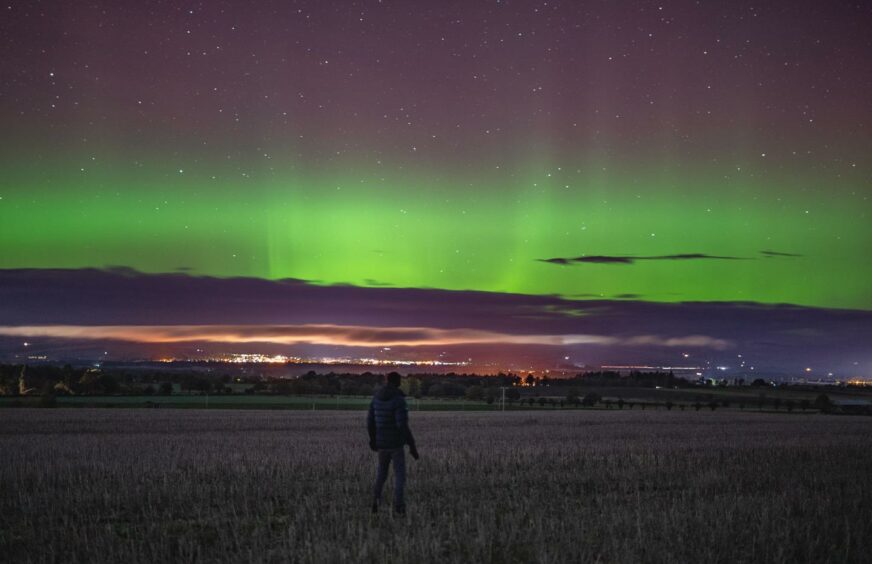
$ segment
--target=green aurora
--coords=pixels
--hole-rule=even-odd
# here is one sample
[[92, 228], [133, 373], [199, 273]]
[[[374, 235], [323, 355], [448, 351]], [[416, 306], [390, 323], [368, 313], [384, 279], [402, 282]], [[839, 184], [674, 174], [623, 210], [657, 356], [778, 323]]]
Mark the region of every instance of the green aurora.
[[[84, 157], [5, 162], [0, 194], [0, 268], [81, 268], [120, 265], [147, 272], [183, 272], [224, 277], [299, 278], [323, 284], [381, 285], [538, 294], [557, 294], [571, 298], [630, 297], [654, 301], [747, 301], [872, 310], [872, 266], [866, 259], [872, 250], [872, 231], [862, 176], [849, 164], [837, 187], [828, 187], [832, 175], [785, 166], [766, 167], [750, 158], [742, 166], [691, 167], [636, 159], [631, 167], [580, 159], [571, 166], [533, 159], [511, 165], [483, 161], [475, 169], [365, 162], [335, 162], [312, 169], [284, 165], [277, 155], [249, 167], [202, 160], [190, 164], [158, 155], [146, 162], [115, 155], [107, 160]], [[642, 261], [635, 264], [547, 264], [540, 259], [586, 255], [655, 256], [683, 253], [741, 257], [745, 260]], [[767, 257], [761, 250], [800, 255]]]

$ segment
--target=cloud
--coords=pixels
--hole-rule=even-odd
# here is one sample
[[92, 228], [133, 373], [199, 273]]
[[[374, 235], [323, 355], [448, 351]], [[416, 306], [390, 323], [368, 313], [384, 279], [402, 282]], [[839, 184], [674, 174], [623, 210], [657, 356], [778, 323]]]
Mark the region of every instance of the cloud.
[[367, 286], [382, 287], [388, 287], [393, 286], [393, 284], [373, 279], [365, 279], [363, 283]]
[[608, 264], [631, 264], [637, 257], [628, 257], [608, 256], [594, 255], [592, 256], [584, 256], [567, 259], [562, 259], [567, 261], [567, 263], [585, 263]]
[[567, 265], [571, 263], [571, 259], [561, 258], [551, 258], [549, 259], [536, 259], [541, 262], [552, 263], [550, 264]]
[[697, 335], [664, 338], [656, 335], [621, 337], [585, 334], [514, 334], [461, 328], [455, 329], [440, 329], [424, 327], [383, 327], [320, 325], [174, 325], [152, 326], [112, 326], [46, 325], [42, 326], [0, 326], [0, 336], [28, 338], [52, 338], [90, 340], [114, 340], [147, 344], [201, 342], [226, 343], [269, 343], [286, 345], [311, 344], [358, 347], [445, 346], [491, 344], [559, 346], [576, 345], [615, 345], [712, 348], [722, 350], [730, 347], [731, 343], [726, 340]]
[[[539, 261], [563, 266], [582, 263], [597, 264], [633, 264], [639, 261], [674, 261], [697, 260], [757, 260], [753, 257], [743, 257], [705, 254], [701, 253], [681, 253], [677, 254], [643, 256], [633, 255], [584, 255], [572, 258], [562, 257], [557, 257], [545, 259], [538, 259]], [[799, 254], [765, 250], [760, 252], [765, 258], [790, 258], [804, 256]]]
[[733, 347], [733, 345], [729, 340], [715, 338], [704, 335], [693, 335], [678, 337], [663, 338], [655, 335], [644, 335], [628, 338], [623, 341], [624, 345], [629, 346], [650, 345], [668, 347], [687, 347], [710, 348], [718, 350], [725, 350]]
[[688, 254], [679, 254], [645, 257], [637, 257], [637, 260], [750, 260], [744, 257], [723, 256], [694, 253]]
[[[131, 270], [65, 269], [0, 270], [0, 355], [22, 354], [23, 338], [42, 351], [69, 351], [77, 338], [98, 348], [101, 338], [116, 343], [122, 334], [130, 338], [183, 343], [198, 339], [230, 339], [242, 343], [264, 339], [269, 343], [334, 343], [336, 347], [410, 346], [454, 351], [459, 358], [482, 357], [475, 349], [487, 348], [497, 360], [510, 359], [519, 350], [566, 348], [568, 354], [587, 363], [675, 361], [676, 349], [702, 347], [712, 361], [730, 365], [740, 353], [760, 370], [766, 365], [826, 367], [826, 371], [872, 369], [872, 311], [842, 310], [744, 302], [648, 302], [628, 295], [617, 299], [597, 299], [581, 287], [578, 294], [590, 299], [572, 299], [556, 296], [409, 288], [323, 285], [295, 279], [218, 278], [180, 273], [144, 274]], [[154, 346], [128, 349], [131, 357], [148, 355]], [[307, 348], [311, 345], [271, 345]]]
[[805, 255], [792, 253], [774, 251], [768, 250], [763, 250], [759, 253], [769, 258], [778, 257], [801, 257]]
[[683, 254], [678, 254], [647, 256], [633, 256], [587, 255], [571, 258], [564, 258], [560, 257], [545, 259], [538, 259], [542, 262], [561, 265], [568, 265], [578, 263], [609, 264], [633, 264], [637, 261], [663, 261], [686, 260], [754, 260], [742, 257], [710, 255], [698, 253], [685, 253]]

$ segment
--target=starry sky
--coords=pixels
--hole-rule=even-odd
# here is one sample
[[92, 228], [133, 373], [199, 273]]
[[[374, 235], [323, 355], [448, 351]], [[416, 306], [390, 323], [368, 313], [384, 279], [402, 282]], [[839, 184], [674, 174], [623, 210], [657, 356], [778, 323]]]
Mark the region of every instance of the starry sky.
[[[384, 312], [402, 289], [424, 289], [445, 295], [549, 296], [569, 302], [606, 304], [638, 316], [641, 305], [723, 304], [789, 305], [813, 309], [872, 311], [871, 153], [872, 7], [863, 3], [776, 1], [769, 2], [367, 1], [275, 2], [8, 2], [2, 5], [0, 82], [0, 270], [75, 274], [124, 266], [152, 281], [171, 273], [196, 279], [296, 280], [307, 286], [372, 289], [385, 308], [355, 323], [372, 326], [391, 324]], [[14, 324], [0, 312], [0, 325], [33, 325], [17, 311]], [[76, 325], [99, 324], [84, 310]], [[338, 314], [319, 317], [319, 323], [343, 323]], [[706, 335], [717, 341], [717, 327], [706, 326]], [[135, 319], [131, 303], [116, 306]], [[453, 328], [469, 325], [458, 312]], [[174, 317], [150, 323], [188, 323]]]

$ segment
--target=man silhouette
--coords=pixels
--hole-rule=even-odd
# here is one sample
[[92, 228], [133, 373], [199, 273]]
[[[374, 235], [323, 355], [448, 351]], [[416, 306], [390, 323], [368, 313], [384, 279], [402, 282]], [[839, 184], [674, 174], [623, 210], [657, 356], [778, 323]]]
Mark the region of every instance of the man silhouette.
[[404, 445], [408, 444], [411, 455], [416, 461], [419, 457], [413, 436], [408, 426], [408, 415], [404, 394], [400, 389], [401, 375], [395, 372], [387, 374], [385, 385], [376, 391], [370, 405], [367, 418], [367, 425], [370, 441], [370, 448], [378, 453], [378, 467], [376, 481], [374, 486], [372, 512], [376, 514], [391, 462], [393, 462], [395, 481], [393, 507], [396, 514], [405, 515], [404, 487], [405, 483], [405, 454]]

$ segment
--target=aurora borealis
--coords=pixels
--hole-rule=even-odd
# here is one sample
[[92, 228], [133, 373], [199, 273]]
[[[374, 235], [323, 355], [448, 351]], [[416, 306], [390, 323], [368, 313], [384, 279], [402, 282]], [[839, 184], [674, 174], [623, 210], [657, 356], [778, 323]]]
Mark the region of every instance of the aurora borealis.
[[[789, 305], [808, 310], [872, 311], [872, 224], [869, 220], [872, 75], [869, 66], [872, 9], [867, 5], [777, 1], [764, 3], [630, 2], [264, 2], [8, 3], [3, 7], [0, 118], [5, 134], [0, 142], [0, 268], [12, 272], [0, 294], [13, 300], [19, 272], [69, 273], [119, 267], [135, 270], [144, 285], [170, 274], [210, 284], [231, 278], [302, 281], [306, 288], [351, 285], [384, 305], [351, 322], [325, 300], [321, 315], [245, 319], [247, 324], [309, 324], [490, 331], [493, 335], [593, 335], [615, 346], [614, 360], [635, 343], [654, 356], [668, 339], [700, 335], [741, 350], [743, 338], [729, 320], [732, 304]], [[582, 329], [551, 324], [526, 331], [493, 317], [487, 326], [474, 325], [458, 308], [454, 321], [392, 317], [392, 298], [407, 289], [464, 296], [548, 297], [592, 320], [599, 305], [637, 316], [645, 304], [672, 308], [661, 326], [640, 321], [652, 341], [591, 322]], [[138, 322], [133, 289], [110, 319], [63, 317], [65, 326], [136, 324], [200, 326], [203, 320], [169, 315]], [[690, 302], [715, 303], [729, 328], [724, 338], [716, 325], [670, 322]], [[864, 340], [871, 326], [860, 322], [852, 333], [846, 366], [872, 366]], [[0, 317], [0, 327], [58, 325], [35, 304], [31, 320], [21, 308]], [[242, 322], [218, 303], [210, 323], [230, 326]], [[800, 317], [794, 320], [796, 334], [817, 329]], [[773, 364], [788, 363], [789, 355], [773, 352]], [[563, 342], [581, 357], [584, 343]]]
[[[32, 189], [4, 196], [4, 206], [14, 211], [4, 222], [3, 268], [130, 266], [148, 272], [184, 271], [221, 276], [290, 277], [332, 283], [372, 284], [598, 297], [632, 294], [659, 301], [740, 300], [838, 307], [870, 307], [869, 269], [857, 259], [867, 253], [870, 236], [865, 207], [822, 195], [816, 204], [803, 195], [768, 195], [764, 186], [757, 186], [757, 201], [746, 202], [714, 181], [688, 174], [686, 187], [661, 182], [625, 197], [620, 188], [633, 183], [633, 174], [620, 174], [594, 191], [561, 192], [553, 185], [566, 175], [582, 186], [597, 185], [582, 172], [541, 174], [542, 179], [499, 180], [497, 175], [471, 183], [434, 174], [383, 180], [370, 174], [350, 179], [295, 178], [289, 173], [271, 175], [235, 192], [236, 179], [212, 180], [189, 169], [168, 178], [133, 170], [112, 173], [97, 171], [69, 178], [55, 170], [32, 173], [57, 191]], [[695, 253], [749, 257], [744, 261], [634, 264], [631, 269], [605, 263], [563, 269], [537, 260], [581, 252], [596, 255]], [[799, 257], [764, 257], [759, 252], [768, 248], [803, 255]], [[698, 186], [713, 186], [710, 194], [694, 194]], [[526, 190], [525, 182], [546, 187]]]

